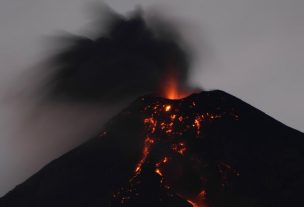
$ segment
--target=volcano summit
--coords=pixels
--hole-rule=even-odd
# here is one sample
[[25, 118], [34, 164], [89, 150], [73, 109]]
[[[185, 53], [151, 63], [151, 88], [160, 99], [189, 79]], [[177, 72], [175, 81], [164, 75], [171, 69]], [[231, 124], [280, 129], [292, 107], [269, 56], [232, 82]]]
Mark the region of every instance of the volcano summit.
[[156, 207], [274, 207], [297, 206], [303, 202], [302, 197], [304, 182], [304, 134], [286, 126], [237, 98], [221, 91], [210, 91], [190, 95], [182, 99], [172, 100], [151, 96], [141, 97], [111, 120], [98, 135], [87, 142], [50, 163], [33, 176], [0, 199], [0, 207], [13, 207], [17, 206], [30, 207], [49, 207], [53, 206], [94, 207], [135, 207], [139, 206]]

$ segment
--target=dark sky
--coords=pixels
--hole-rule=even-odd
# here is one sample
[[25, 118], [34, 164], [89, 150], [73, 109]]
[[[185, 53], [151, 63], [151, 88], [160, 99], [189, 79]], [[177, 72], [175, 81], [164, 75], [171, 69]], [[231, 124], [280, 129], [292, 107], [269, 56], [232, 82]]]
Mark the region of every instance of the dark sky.
[[[198, 54], [193, 66], [193, 71], [190, 75], [190, 82], [206, 89], [222, 89], [242, 99], [291, 127], [304, 131], [304, 84], [303, 80], [304, 74], [304, 0], [186, 0], [107, 0], [108, 5], [120, 13], [125, 13], [133, 10], [136, 5], [141, 5], [146, 12], [147, 16], [160, 12], [167, 18], [177, 22], [181, 26], [181, 30]], [[1, 132], [0, 143], [0, 196], [6, 192], [39, 169], [48, 162], [74, 146], [85, 137], [94, 134], [94, 130], [115, 113], [123, 104], [108, 106], [102, 106], [94, 104], [66, 103], [43, 103], [40, 96], [31, 91], [43, 76], [35, 73], [33, 69], [43, 65], [40, 61], [46, 58], [54, 49], [47, 43], [46, 38], [64, 31], [79, 34], [90, 32], [85, 26], [90, 22], [92, 15], [88, 11], [93, 9], [86, 6], [87, 0], [62, 0], [58, 1], [40, 0], [0, 0], [0, 9], [0, 128]]]

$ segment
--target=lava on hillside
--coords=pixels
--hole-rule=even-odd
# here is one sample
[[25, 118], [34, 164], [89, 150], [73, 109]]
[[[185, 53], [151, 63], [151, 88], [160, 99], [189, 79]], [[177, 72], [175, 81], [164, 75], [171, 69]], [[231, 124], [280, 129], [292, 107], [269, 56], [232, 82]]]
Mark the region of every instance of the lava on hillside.
[[97, 136], [85, 143], [50, 163], [30, 178], [0, 199], [0, 207], [16, 207], [20, 206], [29, 207], [64, 207], [68, 206], [79, 207], [143, 207], [274, 207], [297, 206], [302, 202], [304, 179], [304, 144], [303, 133], [286, 126], [237, 98], [222, 91], [199, 92], [180, 99], [169, 99], [150, 95], [142, 97], [136, 100], [106, 124]]
[[134, 170], [134, 174], [129, 180], [128, 185], [123, 187], [117, 192], [113, 193], [113, 198], [123, 206], [132, 206], [132, 202], [135, 202], [139, 194], [137, 187], [141, 182], [141, 178], [145, 173], [149, 174], [154, 173], [158, 178], [159, 185], [169, 194], [174, 194], [188, 202], [192, 207], [201, 207], [206, 206], [205, 200], [208, 198], [208, 186], [210, 182], [207, 174], [208, 168], [212, 167], [220, 177], [219, 183], [223, 189], [229, 184], [231, 177], [238, 177], [240, 172], [230, 164], [223, 160], [219, 160], [214, 163], [210, 163], [207, 158], [202, 154], [200, 146], [203, 146], [205, 141], [204, 130], [214, 122], [221, 120], [230, 120], [237, 121], [240, 117], [234, 110], [224, 111], [219, 108], [214, 111], [200, 111], [204, 103], [193, 101], [188, 97], [181, 99], [176, 99], [172, 100], [166, 99], [160, 99], [151, 102], [152, 98], [142, 98], [143, 108], [141, 112], [144, 116], [143, 122], [145, 127], [144, 140], [141, 159], [136, 163]]

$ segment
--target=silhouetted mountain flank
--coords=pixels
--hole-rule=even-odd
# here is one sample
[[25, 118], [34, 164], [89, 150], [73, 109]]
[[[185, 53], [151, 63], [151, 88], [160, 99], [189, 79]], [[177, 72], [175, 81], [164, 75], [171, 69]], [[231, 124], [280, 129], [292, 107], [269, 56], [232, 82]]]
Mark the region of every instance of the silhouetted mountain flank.
[[147, 96], [140, 98], [134, 102], [106, 125], [99, 135], [50, 163], [30, 178], [0, 199], [0, 207], [65, 207], [69, 206], [76, 207], [135, 207], [140, 206], [157, 207], [272, 207], [301, 206], [304, 182], [304, 134], [286, 126], [244, 102], [222, 91], [199, 92], [180, 100], [170, 100], [153, 96]]

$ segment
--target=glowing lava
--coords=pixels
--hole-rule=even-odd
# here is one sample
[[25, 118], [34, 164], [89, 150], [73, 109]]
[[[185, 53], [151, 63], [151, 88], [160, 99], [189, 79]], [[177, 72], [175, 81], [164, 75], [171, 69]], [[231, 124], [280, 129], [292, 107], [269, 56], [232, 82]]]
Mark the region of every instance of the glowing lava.
[[189, 94], [185, 92], [183, 92], [181, 91], [176, 80], [173, 78], [168, 80], [167, 86], [165, 90], [164, 95], [165, 97], [172, 100], [179, 99], [186, 97]]
[[178, 77], [177, 74], [173, 73], [174, 72], [169, 72], [165, 78], [162, 82], [161, 87], [162, 87], [161, 91], [161, 95], [166, 98], [171, 100], [175, 100], [184, 98], [189, 95], [190, 95], [190, 92], [187, 92], [181, 85]]
[[[204, 172], [209, 165], [201, 155], [199, 149], [197, 152], [197, 145], [204, 145], [204, 127], [225, 118], [237, 120], [238, 116], [232, 112], [210, 112], [198, 110], [199, 107], [202, 107], [201, 103], [193, 101], [187, 102], [187, 99], [173, 100], [160, 99], [159, 101], [150, 102], [144, 105], [142, 113], [144, 114], [143, 125], [144, 123], [144, 139], [141, 157], [134, 167], [134, 172], [133, 176], [129, 181], [129, 186], [114, 194], [115, 199], [119, 199], [121, 204], [127, 205], [128, 201], [136, 198], [138, 186], [142, 181], [142, 176], [153, 173], [159, 177], [159, 187], [164, 189], [169, 193], [174, 194], [190, 204], [194, 207], [202, 207], [208, 206], [205, 199], [208, 199], [208, 189], [206, 183], [207, 178]], [[239, 172], [224, 161], [218, 161], [215, 164], [217, 172], [221, 175], [221, 186], [226, 186], [231, 176], [238, 176]], [[183, 96], [175, 91], [175, 86], [171, 92], [169, 89], [168, 98], [181, 98]]]

